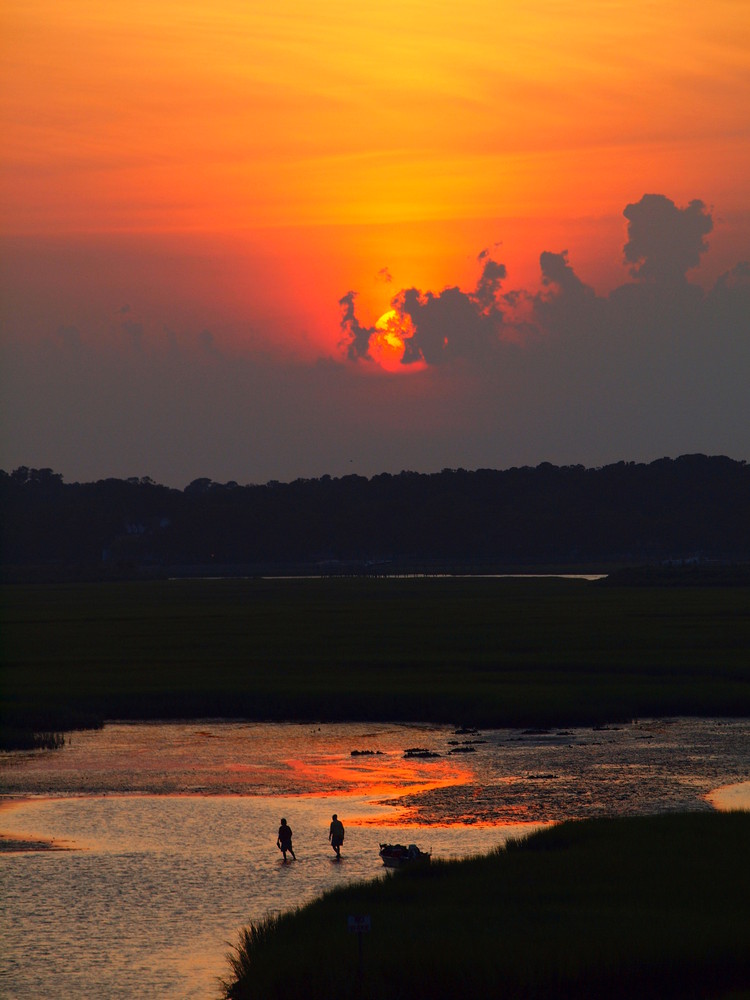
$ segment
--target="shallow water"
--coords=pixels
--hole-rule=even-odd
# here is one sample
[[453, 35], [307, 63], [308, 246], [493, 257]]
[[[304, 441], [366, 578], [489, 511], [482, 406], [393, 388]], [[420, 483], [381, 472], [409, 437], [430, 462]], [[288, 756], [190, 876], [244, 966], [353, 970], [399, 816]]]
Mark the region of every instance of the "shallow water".
[[[62, 750], [0, 755], [1, 834], [66, 849], [4, 853], [1, 992], [7, 998], [209, 998], [218, 996], [218, 978], [229, 973], [224, 956], [240, 928], [254, 919], [304, 903], [337, 884], [384, 875], [377, 853], [380, 841], [416, 842], [439, 857], [460, 857], [486, 850], [540, 824], [575, 816], [655, 812], [747, 803], [735, 786], [750, 779], [750, 723], [745, 720], [656, 720], [618, 728], [536, 732], [501, 730], [458, 734], [440, 727], [359, 724], [324, 726], [206, 723], [109, 725], [102, 731], [76, 733]], [[274, 843], [281, 815], [292, 825], [298, 861], [283, 865]], [[335, 862], [327, 841], [327, 824], [336, 811], [347, 827], [343, 862]], [[439, 756], [404, 757], [410, 747]]]

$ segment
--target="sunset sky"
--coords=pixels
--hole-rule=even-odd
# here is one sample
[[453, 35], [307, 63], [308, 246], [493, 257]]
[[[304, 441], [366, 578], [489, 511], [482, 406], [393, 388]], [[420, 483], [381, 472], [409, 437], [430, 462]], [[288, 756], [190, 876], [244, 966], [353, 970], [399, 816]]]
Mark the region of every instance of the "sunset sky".
[[52, 467], [69, 481], [138, 475], [181, 487], [196, 477], [253, 482], [332, 474], [578, 463], [593, 465], [699, 452], [750, 460], [750, 7], [746, 0], [694, 4], [667, 0], [561, 0], [367, 3], [233, 0], [5, 0], [1, 16], [0, 121], [2, 128], [2, 431], [0, 467]]

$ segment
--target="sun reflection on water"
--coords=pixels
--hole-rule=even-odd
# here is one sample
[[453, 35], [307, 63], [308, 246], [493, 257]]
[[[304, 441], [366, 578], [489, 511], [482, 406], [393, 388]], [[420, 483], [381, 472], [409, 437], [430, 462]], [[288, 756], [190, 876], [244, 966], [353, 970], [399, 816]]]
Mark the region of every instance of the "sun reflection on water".
[[365, 758], [371, 763], [364, 763], [362, 758], [357, 758], [357, 763], [341, 759], [333, 754], [317, 760], [289, 760], [285, 762], [299, 785], [301, 794], [320, 796], [341, 795], [366, 795], [392, 798], [431, 790], [437, 788], [468, 784], [473, 780], [474, 775], [471, 770], [448, 761], [430, 761], [428, 765], [423, 761], [412, 759], [397, 760], [390, 756], [386, 763], [374, 758]]

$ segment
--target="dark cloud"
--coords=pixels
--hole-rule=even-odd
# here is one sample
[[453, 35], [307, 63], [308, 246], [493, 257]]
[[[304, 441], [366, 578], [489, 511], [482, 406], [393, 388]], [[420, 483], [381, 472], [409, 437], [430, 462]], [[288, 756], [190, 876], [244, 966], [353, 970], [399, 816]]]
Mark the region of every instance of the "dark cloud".
[[628, 222], [628, 240], [624, 248], [624, 260], [630, 264], [630, 274], [640, 279], [672, 282], [684, 278], [686, 271], [700, 264], [700, 257], [709, 247], [704, 237], [713, 230], [713, 221], [702, 200], [692, 200], [686, 208], [680, 209], [668, 198], [660, 194], [645, 194], [639, 202], [627, 205], [623, 213]]
[[[511, 343], [536, 338], [550, 347], [561, 340], [574, 355], [585, 341], [589, 355], [630, 358], [647, 343], [655, 345], [671, 342], [686, 344], [705, 334], [704, 347], [710, 344], [711, 332], [722, 326], [737, 329], [742, 325], [749, 267], [741, 263], [719, 279], [712, 294], [685, 280], [687, 270], [697, 265], [708, 248], [706, 237], [713, 229], [713, 218], [702, 201], [693, 200], [683, 209], [662, 194], [648, 194], [623, 210], [628, 225], [624, 256], [636, 281], [622, 285], [601, 297], [577, 275], [566, 251], [543, 251], [540, 256], [541, 290], [535, 292], [523, 289], [502, 290], [508, 274], [505, 265], [495, 260], [489, 248], [476, 255], [482, 269], [474, 289], [467, 292], [455, 286], [435, 292], [411, 288], [400, 291], [390, 305], [407, 320], [403, 365], [423, 362], [435, 368], [462, 359], [483, 365], [504, 365]], [[354, 291], [340, 301], [345, 310], [342, 323], [349, 360], [370, 359], [369, 340], [374, 330], [362, 325], [356, 315]]]
[[[403, 359], [404, 366], [424, 361], [429, 365], [439, 365], [460, 358], [480, 359], [493, 349], [497, 341], [503, 320], [500, 299], [501, 284], [507, 273], [505, 264], [496, 262], [485, 252], [479, 255], [483, 265], [475, 290], [467, 293], [455, 286], [446, 288], [437, 294], [415, 288], [403, 289], [390, 304], [405, 319], [404, 328], [411, 332], [404, 334], [405, 349]], [[343, 310], [341, 323], [348, 359], [353, 360], [371, 360], [370, 337], [377, 331], [361, 324], [356, 315], [355, 305], [356, 293], [351, 291], [338, 301]]]
[[473, 297], [486, 315], [497, 311], [497, 301], [502, 282], [507, 276], [507, 270], [504, 264], [495, 262], [491, 257], [485, 257], [483, 267]]
[[[633, 279], [601, 295], [580, 278], [566, 251], [540, 253], [540, 289], [502, 289], [507, 270], [485, 249], [476, 257], [482, 271], [473, 291], [450, 286], [439, 292], [405, 289], [392, 299], [392, 306], [410, 321], [413, 336], [407, 338], [403, 364], [422, 361], [439, 381], [445, 397], [460, 384], [461, 413], [473, 415], [474, 439], [463, 441], [467, 456], [476, 449], [492, 455], [493, 441], [533, 440], [540, 446], [535, 455], [559, 461], [562, 454], [577, 462], [589, 455], [611, 458], [670, 454], [699, 450], [744, 456], [750, 449], [750, 267], [743, 261], [724, 274], [707, 290], [685, 278], [687, 270], [699, 264], [714, 224], [711, 214], [698, 199], [681, 208], [663, 195], [647, 195], [624, 210], [628, 230], [623, 252]], [[350, 342], [350, 359], [367, 345], [367, 330], [358, 325], [360, 340]], [[351, 297], [349, 323], [357, 322]]]
[[405, 341], [406, 348], [403, 360], [404, 365], [423, 360], [429, 365], [439, 365], [460, 358], [468, 358], [478, 361], [492, 349], [497, 338], [498, 327], [502, 321], [502, 315], [497, 305], [485, 305], [486, 300], [464, 292], [458, 286], [445, 289], [436, 295], [431, 292], [423, 293], [414, 288], [403, 291], [393, 301], [394, 307], [410, 320], [414, 334]]
[[378, 271], [377, 275], [377, 279], [385, 283], [392, 283], [393, 279], [388, 267], [383, 267]]
[[742, 261], [726, 272], [717, 279], [715, 290], [717, 292], [725, 290], [734, 289], [740, 290], [747, 287], [750, 282], [750, 262], [746, 261]]
[[477, 256], [477, 261], [482, 262], [493, 255], [494, 250], [498, 247], [502, 245], [502, 241], [496, 241], [491, 247], [482, 249]]
[[[391, 298], [407, 329], [404, 371], [375, 378], [369, 342], [376, 329], [358, 317], [354, 291], [341, 297], [342, 358], [311, 363], [278, 358], [240, 338], [220, 315], [190, 320], [144, 311], [143, 325], [131, 314], [113, 319], [110, 296], [95, 314], [67, 308], [31, 337], [19, 319], [4, 323], [0, 390], [6, 434], [0, 437], [0, 467], [53, 467], [68, 479], [147, 474], [180, 487], [198, 477], [252, 482], [331, 474], [533, 465], [543, 461], [592, 465], [698, 452], [750, 459], [750, 262], [739, 262], [706, 288], [685, 277], [687, 268], [702, 257], [713, 217], [699, 202], [680, 209], [662, 196], [648, 196], [626, 210], [622, 239], [611, 248], [615, 256], [626, 243], [634, 273], [606, 295], [587, 285], [570, 254], [549, 244], [539, 258], [539, 282], [532, 288], [507, 287], [513, 277], [488, 249], [476, 258], [477, 280], [468, 290], [453, 285], [436, 292], [407, 287]], [[668, 231], [655, 236], [651, 231], [658, 216]]]
[[370, 338], [375, 332], [375, 327], [363, 327], [357, 318], [355, 309], [356, 291], [350, 291], [338, 301], [342, 309], [341, 327], [344, 337], [342, 343], [346, 347], [347, 355], [350, 360], [371, 360], [369, 346]]
[[542, 281], [545, 286], [555, 285], [567, 296], [579, 297], [593, 294], [591, 289], [586, 286], [576, 275], [568, 260], [568, 254], [567, 250], [560, 253], [554, 253], [547, 251], [542, 252], [540, 256], [540, 265], [542, 276]]
[[605, 303], [595, 295], [594, 290], [581, 281], [568, 261], [567, 251], [556, 253], [545, 251], [540, 254], [540, 266], [543, 291], [532, 295], [527, 294], [527, 299], [531, 304], [529, 323], [536, 334], [557, 339], [579, 335], [585, 330], [606, 329], [606, 323], [604, 319]]

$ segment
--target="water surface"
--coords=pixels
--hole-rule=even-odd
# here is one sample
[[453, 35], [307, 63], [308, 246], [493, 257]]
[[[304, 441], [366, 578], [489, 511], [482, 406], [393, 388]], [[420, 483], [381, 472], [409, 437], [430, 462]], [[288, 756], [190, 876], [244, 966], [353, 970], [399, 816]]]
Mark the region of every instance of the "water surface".
[[[2, 855], [3, 903], [0, 993], [11, 1000], [26, 998], [210, 998], [218, 995], [217, 979], [228, 972], [224, 955], [240, 928], [251, 920], [304, 903], [337, 884], [384, 875], [377, 853], [380, 841], [415, 842], [440, 857], [461, 857], [488, 849], [544, 823], [588, 815], [645, 813], [742, 804], [740, 783], [750, 780], [750, 723], [744, 720], [645, 720], [625, 727], [538, 731], [499, 730], [459, 734], [445, 727], [367, 724], [311, 725], [218, 723], [112, 724], [99, 731], [76, 733], [62, 750], [0, 754], [0, 832], [9, 839], [58, 849], [16, 851]], [[292, 825], [298, 862], [284, 865], [274, 844], [280, 816]], [[343, 862], [335, 862], [326, 837], [331, 813], [339, 813], [347, 828]]]

